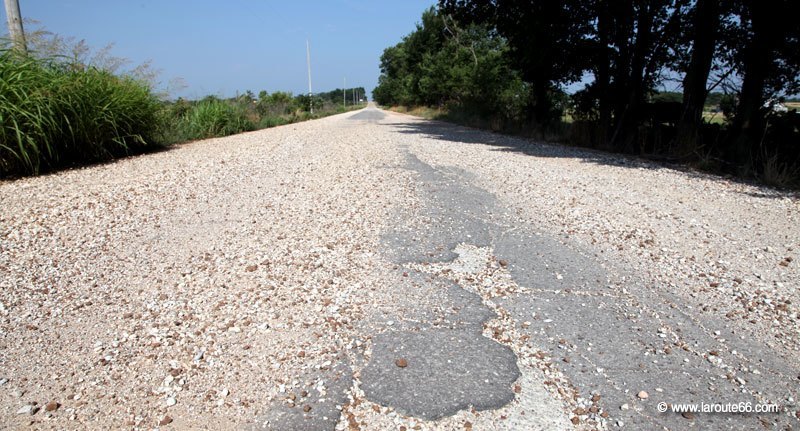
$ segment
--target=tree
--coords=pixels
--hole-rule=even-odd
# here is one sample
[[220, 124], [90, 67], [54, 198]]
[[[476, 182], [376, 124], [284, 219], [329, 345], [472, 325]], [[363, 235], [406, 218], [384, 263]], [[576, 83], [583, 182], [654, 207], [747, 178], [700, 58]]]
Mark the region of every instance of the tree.
[[703, 111], [708, 92], [707, 83], [714, 58], [714, 53], [717, 42], [718, 30], [720, 23], [720, 2], [716, 0], [697, 0], [693, 12], [694, 17], [692, 21], [692, 50], [691, 59], [683, 79], [683, 89], [682, 112], [678, 127], [676, 140], [679, 154], [683, 156], [692, 155], [698, 146], [699, 142]]
[[765, 127], [765, 117], [767, 113], [765, 102], [777, 94], [797, 92], [800, 85], [800, 76], [796, 73], [800, 68], [800, 25], [796, 18], [800, 12], [800, 4], [792, 0], [777, 0], [773, 2], [744, 1], [739, 5], [741, 26], [746, 32], [744, 49], [738, 52], [735, 59], [742, 77], [742, 84], [735, 116], [731, 126], [732, 143], [731, 148], [732, 157], [743, 172], [752, 169], [753, 151], [762, 139]]
[[374, 99], [381, 105], [423, 105], [452, 108], [469, 115], [487, 117], [497, 124], [507, 121], [520, 122], [529, 94], [528, 86], [522, 81], [519, 71], [512, 65], [509, 46], [504, 38], [500, 37], [484, 24], [463, 24], [452, 16], [444, 15], [433, 9], [428, 9], [416, 29], [395, 46], [387, 48], [381, 57], [381, 74], [378, 87], [373, 92]]
[[530, 119], [541, 126], [549, 126], [560, 118], [560, 112], [554, 111], [553, 91], [558, 85], [578, 81], [586, 68], [585, 57], [589, 45], [586, 39], [590, 26], [590, 10], [586, 2], [575, 0], [557, 2], [545, 0], [440, 0], [439, 5], [443, 13], [450, 14], [463, 22], [486, 24], [492, 27], [508, 42], [511, 59], [520, 71], [524, 81], [532, 83]]
[[613, 132], [609, 145], [617, 151], [630, 152], [637, 151], [633, 143], [640, 140], [639, 127], [643, 119], [640, 115], [643, 110], [646, 95], [653, 89], [660, 80], [662, 70], [672, 60], [671, 56], [679, 39], [682, 14], [688, 0], [657, 0], [645, 2], [627, 2], [610, 0], [605, 2], [616, 22], [612, 42], [618, 53], [615, 58], [611, 90], [615, 100], [612, 104], [614, 116]]

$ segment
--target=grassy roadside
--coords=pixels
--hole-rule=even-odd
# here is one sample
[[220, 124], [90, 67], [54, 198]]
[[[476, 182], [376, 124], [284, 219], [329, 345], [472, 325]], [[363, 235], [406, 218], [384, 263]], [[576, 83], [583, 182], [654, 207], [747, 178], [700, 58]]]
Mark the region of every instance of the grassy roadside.
[[33, 174], [78, 162], [94, 162], [140, 151], [151, 142], [157, 140], [159, 102], [147, 86], [131, 78], [121, 77], [93, 68], [84, 68], [51, 60], [41, 60], [20, 56], [10, 51], [0, 52], [0, 159], [0, 176], [11, 174]]
[[279, 106], [266, 112], [261, 113], [253, 107], [251, 101], [234, 98], [225, 100], [212, 97], [208, 97], [202, 100], [193, 102], [181, 101], [165, 104], [160, 114], [160, 123], [162, 128], [159, 138], [160, 145], [173, 145], [196, 140], [225, 136], [321, 118], [363, 108], [363, 105], [349, 105], [346, 109], [340, 105], [328, 105], [312, 113], [294, 105]]
[[60, 57], [42, 58], [22, 56], [8, 49], [0, 51], [0, 178], [18, 177], [111, 160], [116, 158], [142, 153], [193, 140], [223, 136], [318, 118], [364, 107], [360, 105], [344, 108], [338, 103], [319, 102], [313, 115], [309, 113], [303, 99], [279, 92], [279, 97], [264, 97], [257, 100], [250, 96], [222, 99], [211, 96], [198, 101], [165, 102], [158, 98], [149, 84], [130, 76], [119, 75]]

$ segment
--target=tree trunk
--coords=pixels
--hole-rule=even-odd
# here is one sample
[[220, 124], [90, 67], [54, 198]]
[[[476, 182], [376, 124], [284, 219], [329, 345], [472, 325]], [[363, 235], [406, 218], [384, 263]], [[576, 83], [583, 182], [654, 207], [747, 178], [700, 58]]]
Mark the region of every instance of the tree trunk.
[[596, 141], [596, 145], [602, 148], [606, 148], [608, 143], [608, 135], [611, 125], [611, 107], [610, 74], [611, 62], [610, 53], [608, 47], [611, 40], [612, 19], [609, 9], [602, 2], [598, 2], [599, 7], [597, 11], [598, 21], [597, 28], [599, 39], [599, 48], [596, 61], [597, 67], [597, 73], [596, 80], [598, 103], [598, 124]]
[[640, 109], [644, 99], [645, 83], [644, 77], [646, 64], [646, 57], [651, 47], [651, 42], [653, 18], [651, 10], [645, 2], [640, 4], [637, 16], [636, 39], [630, 64], [630, 73], [628, 77], [627, 90], [625, 97], [625, 105], [618, 120], [611, 143], [617, 151], [626, 152], [631, 152], [635, 150], [634, 143], [638, 136], [637, 130], [639, 123], [639, 117]]
[[[743, 81], [735, 118], [732, 127], [733, 144], [731, 150], [731, 155], [739, 170], [740, 175], [752, 172], [753, 150], [760, 140], [764, 127], [764, 89], [770, 66], [774, 58], [774, 48], [779, 41], [770, 27], [770, 9], [773, 5], [752, 2], [750, 6], [750, 18], [752, 25], [753, 36], [746, 48]], [[742, 16], [743, 22], [746, 17]]]
[[702, 115], [707, 95], [706, 85], [712, 64], [717, 37], [720, 15], [718, 0], [698, 0], [696, 6], [693, 27], [693, 49], [689, 66], [683, 81], [683, 94], [682, 113], [678, 125], [676, 141], [678, 155], [682, 157], [690, 156], [697, 150], [700, 136], [700, 131], [702, 124]]

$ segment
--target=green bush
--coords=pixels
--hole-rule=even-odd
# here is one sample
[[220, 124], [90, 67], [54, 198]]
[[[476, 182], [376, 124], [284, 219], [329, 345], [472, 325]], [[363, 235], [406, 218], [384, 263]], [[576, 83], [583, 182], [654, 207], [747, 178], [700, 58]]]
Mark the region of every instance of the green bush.
[[282, 117], [263, 117], [258, 124], [259, 128], [268, 128], [283, 125], [288, 123], [288, 121]]
[[185, 131], [187, 139], [199, 139], [226, 136], [247, 131], [255, 130], [255, 125], [247, 118], [245, 110], [239, 106], [214, 98], [206, 98], [193, 107], [183, 119], [182, 127]]
[[36, 59], [21, 56], [3, 49], [0, 53], [0, 165], [0, 177], [9, 175], [32, 174], [62, 166], [79, 163], [91, 163], [142, 151], [153, 142], [156, 131], [159, 103], [148, 86], [131, 78], [116, 76], [108, 72], [52, 59]]

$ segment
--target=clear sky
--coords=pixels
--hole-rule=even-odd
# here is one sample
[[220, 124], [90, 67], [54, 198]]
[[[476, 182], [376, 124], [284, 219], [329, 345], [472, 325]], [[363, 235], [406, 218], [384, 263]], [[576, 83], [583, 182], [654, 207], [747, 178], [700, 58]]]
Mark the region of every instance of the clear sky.
[[[176, 96], [198, 98], [208, 94], [230, 96], [246, 90], [291, 91], [295, 94], [307, 91], [306, 38], [311, 42], [312, 84], [315, 92], [341, 88], [346, 77], [348, 87], [363, 86], [370, 92], [376, 86], [379, 73], [379, 58], [383, 49], [399, 42], [402, 36], [411, 32], [426, 8], [434, 4], [435, 0], [232, 0], [225, 1], [190, 0], [19, 0], [22, 18], [36, 20], [45, 29], [63, 36], [83, 39], [95, 49], [114, 42], [113, 55], [130, 59], [135, 65], [151, 59], [154, 67], [161, 71], [160, 81], [167, 82], [175, 78], [182, 78], [188, 87]], [[2, 9], [2, 24], [7, 21]]]

